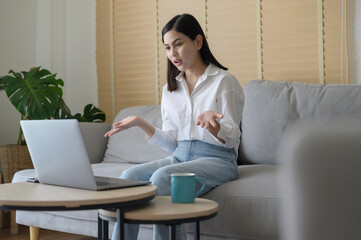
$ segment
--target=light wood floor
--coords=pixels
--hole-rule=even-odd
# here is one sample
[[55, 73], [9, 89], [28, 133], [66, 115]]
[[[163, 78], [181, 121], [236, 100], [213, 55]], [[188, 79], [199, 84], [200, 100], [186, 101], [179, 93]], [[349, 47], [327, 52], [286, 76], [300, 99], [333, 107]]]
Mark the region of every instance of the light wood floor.
[[[89, 237], [77, 235], [58, 232], [47, 230], [41, 229], [40, 232], [40, 240], [95, 240], [96, 238]], [[13, 240], [29, 240], [29, 228], [21, 225], [20, 228], [20, 233], [18, 234], [10, 234], [10, 228], [0, 229], [0, 239]]]

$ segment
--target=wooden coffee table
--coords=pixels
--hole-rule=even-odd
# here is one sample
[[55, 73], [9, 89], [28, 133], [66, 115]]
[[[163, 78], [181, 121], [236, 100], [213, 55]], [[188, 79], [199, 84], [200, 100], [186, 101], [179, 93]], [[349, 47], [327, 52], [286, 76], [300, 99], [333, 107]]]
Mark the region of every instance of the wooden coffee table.
[[0, 184], [0, 209], [9, 210], [51, 211], [78, 210], [83, 210], [107, 208], [115, 209], [121, 216], [125, 208], [138, 204], [143, 204], [155, 197], [157, 187], [154, 185], [150, 185], [102, 191], [95, 191], [49, 185], [38, 183], [34, 183], [20, 182], [22, 183]]
[[[136, 224], [163, 224], [171, 226], [171, 239], [174, 240], [176, 236], [176, 225], [193, 222], [195, 223], [194, 232], [194, 239], [200, 239], [200, 233], [199, 231], [200, 227], [199, 222], [216, 216], [218, 208], [218, 203], [208, 199], [196, 198], [194, 203], [180, 204], [171, 202], [171, 197], [167, 196], [156, 196], [153, 200], [141, 205], [125, 209], [124, 218], [119, 220], [116, 212], [107, 210], [99, 210], [99, 217], [98, 221], [99, 227], [102, 233], [102, 239], [108, 239], [108, 221], [115, 221], [123, 223]], [[124, 230], [124, 226], [119, 226], [123, 228]]]

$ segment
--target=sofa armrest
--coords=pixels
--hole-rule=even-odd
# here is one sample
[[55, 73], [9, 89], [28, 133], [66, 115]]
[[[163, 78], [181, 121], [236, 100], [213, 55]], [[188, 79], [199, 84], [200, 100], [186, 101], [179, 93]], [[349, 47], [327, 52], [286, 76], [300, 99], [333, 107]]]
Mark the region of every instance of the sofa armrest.
[[326, 239], [330, 240], [337, 239], [361, 239], [361, 167], [361, 120], [353, 120], [323, 124], [305, 124], [294, 127], [284, 136], [279, 153], [279, 159], [286, 164], [286, 171], [284, 175], [284, 189], [286, 198], [284, 203], [283, 214], [284, 220], [283, 239], [306, 240]]
[[79, 124], [80, 128], [88, 155], [91, 163], [98, 163], [102, 161], [103, 161], [105, 151], [106, 151], [107, 146], [108, 142], [108, 138], [104, 138], [104, 134], [111, 129], [111, 124], [109, 123], [100, 123], [84, 122], [80, 122]]

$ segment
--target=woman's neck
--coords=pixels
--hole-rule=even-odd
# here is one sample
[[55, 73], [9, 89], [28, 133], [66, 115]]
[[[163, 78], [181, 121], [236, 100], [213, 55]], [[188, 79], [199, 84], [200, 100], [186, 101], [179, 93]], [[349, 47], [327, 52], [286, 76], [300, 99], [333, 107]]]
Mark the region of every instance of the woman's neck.
[[201, 60], [196, 64], [187, 70], [185, 70], [184, 76], [186, 81], [191, 84], [194, 85], [196, 84], [198, 80], [204, 73], [208, 65], [206, 64]]
[[187, 69], [184, 74], [184, 77], [188, 87], [189, 93], [191, 95], [199, 79], [204, 73], [208, 65], [206, 65], [201, 59], [196, 66], [195, 64], [192, 68]]

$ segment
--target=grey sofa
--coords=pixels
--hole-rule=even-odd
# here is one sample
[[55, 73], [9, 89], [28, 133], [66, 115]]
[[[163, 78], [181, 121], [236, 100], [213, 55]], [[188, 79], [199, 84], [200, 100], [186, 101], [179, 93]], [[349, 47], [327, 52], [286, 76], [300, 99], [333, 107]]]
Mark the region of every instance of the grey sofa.
[[[309, 124], [319, 122], [327, 124], [331, 120], [347, 118], [352, 119], [361, 117], [361, 86], [324, 85], [281, 82], [273, 82], [262, 80], [253, 80], [244, 86], [245, 100], [241, 126], [242, 133], [239, 154], [239, 179], [220, 186], [201, 196], [216, 201], [220, 204], [218, 215], [213, 219], [201, 223], [201, 239], [280, 239], [285, 225], [282, 210], [282, 203], [289, 193], [285, 189], [282, 171], [290, 160], [286, 151], [281, 151], [282, 155], [280, 158], [280, 149], [287, 144], [282, 141], [285, 132], [289, 132], [292, 127], [298, 123]], [[81, 124], [82, 129], [95, 175], [114, 177], [119, 177], [124, 169], [143, 162], [161, 158], [170, 154], [158, 148], [148, 144], [141, 130], [134, 128], [113, 136], [107, 141], [102, 135], [110, 128], [110, 124]], [[92, 236], [97, 236], [97, 216], [96, 211], [60, 212], [33, 212], [17, 211], [17, 222], [24, 225]], [[161, 126], [160, 105], [153, 106], [141, 106], [124, 109], [116, 117], [115, 122], [129, 115], [139, 115], [159, 127]], [[24, 170], [15, 174], [13, 182], [26, 181], [26, 178], [37, 174], [32, 170]], [[151, 226], [142, 226], [138, 239], [151, 239]], [[189, 235], [193, 231], [189, 226]]]

